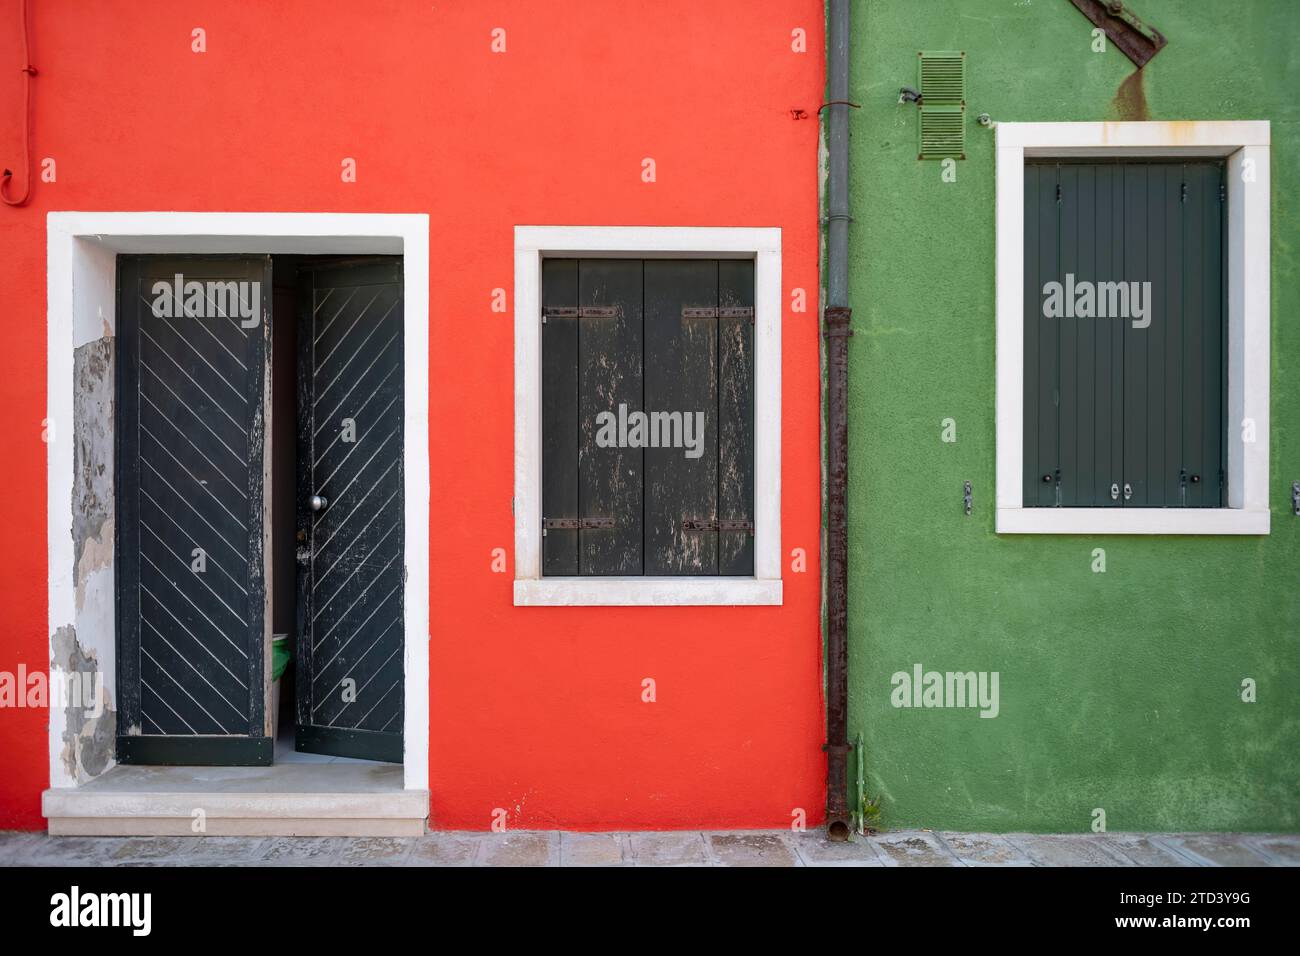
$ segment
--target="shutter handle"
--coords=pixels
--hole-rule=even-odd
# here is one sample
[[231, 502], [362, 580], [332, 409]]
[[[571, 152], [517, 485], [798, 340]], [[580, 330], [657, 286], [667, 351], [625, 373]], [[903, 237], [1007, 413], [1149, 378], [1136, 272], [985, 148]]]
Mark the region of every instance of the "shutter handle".
[[1042, 476], [1042, 482], [1050, 484], [1053, 480], [1053, 476], [1049, 473]]
[[1190, 478], [1192, 484], [1198, 484], [1201, 480], [1199, 474], [1193, 474]]
[[1120, 489], [1118, 483], [1113, 483], [1110, 487], [1110, 493], [1112, 500], [1118, 500], [1120, 493]]
[[1133, 490], [1131, 484], [1126, 482], [1123, 487], [1124, 500], [1130, 500], [1133, 494]]
[[324, 496], [318, 495], [312, 495], [308, 502], [309, 508], [314, 512], [319, 512], [328, 506], [328, 500]]

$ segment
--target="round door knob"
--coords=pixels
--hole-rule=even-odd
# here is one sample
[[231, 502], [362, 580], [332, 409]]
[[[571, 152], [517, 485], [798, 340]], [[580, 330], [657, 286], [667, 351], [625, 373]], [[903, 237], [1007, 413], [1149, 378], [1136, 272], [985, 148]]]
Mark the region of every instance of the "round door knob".
[[313, 495], [309, 500], [309, 507], [314, 512], [322, 511], [328, 504], [328, 500], [324, 496], [318, 495]]

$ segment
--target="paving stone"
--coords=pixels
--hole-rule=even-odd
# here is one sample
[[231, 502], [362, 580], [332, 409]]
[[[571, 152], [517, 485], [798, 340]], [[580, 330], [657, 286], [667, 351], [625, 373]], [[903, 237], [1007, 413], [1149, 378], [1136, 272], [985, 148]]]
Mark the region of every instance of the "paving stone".
[[724, 866], [745, 867], [784, 867], [798, 865], [798, 860], [781, 835], [772, 834], [717, 833], [709, 835], [710, 847], [717, 858]]
[[1240, 834], [1178, 834], [1162, 835], [1161, 841], [1183, 852], [1191, 854], [1201, 865], [1218, 866], [1245, 866], [1252, 867], [1269, 865], [1263, 855], [1249, 847]]
[[1051, 866], [1116, 867], [1130, 864], [1114, 850], [1107, 852], [1107, 847], [1099, 834], [1058, 834], [1048, 835], [1019, 833], [1006, 835], [1007, 839], [1024, 852], [1036, 865]]
[[179, 858], [193, 851], [196, 841], [195, 837], [184, 837], [174, 836], [158, 837], [126, 837], [116, 838], [118, 845], [109, 856], [114, 863], [133, 861], [168, 859]]
[[516, 831], [502, 834], [494, 833], [482, 834], [482, 847], [476, 866], [535, 867], [559, 865], [559, 834], [554, 832], [530, 831]]
[[235, 864], [256, 861], [270, 840], [264, 837], [216, 836], [207, 836], [192, 840], [193, 847], [185, 856], [185, 860], [201, 865], [216, 865]]
[[1247, 843], [1262, 852], [1277, 864], [1287, 866], [1300, 866], [1300, 835], [1277, 834], [1279, 835], [1261, 835], [1249, 837]]
[[418, 839], [406, 861], [409, 865], [432, 866], [471, 866], [480, 845], [477, 835], [472, 835], [443, 832], [435, 832]]
[[585, 833], [563, 832], [560, 839], [561, 866], [619, 866], [623, 864], [623, 851], [621, 835], [617, 833]]
[[954, 866], [962, 865], [934, 833], [925, 831], [901, 831], [893, 833], [884, 833], [869, 838], [885, 860], [886, 865], [903, 866]]
[[0, 866], [9, 866], [20, 865], [29, 858], [34, 849], [42, 845], [48, 838], [44, 833], [30, 832], [0, 832]]
[[413, 837], [358, 837], [346, 841], [346, 846], [341, 855], [341, 859], [346, 863], [356, 863], [364, 865], [392, 864], [401, 862], [411, 850], [417, 838]]
[[852, 840], [845, 842], [828, 840], [824, 832], [819, 830], [791, 837], [791, 844], [804, 864], [811, 867], [844, 867], [883, 866], [884, 862], [868, 838], [855, 835]]
[[703, 866], [709, 864], [700, 832], [685, 832], [633, 833], [632, 840], [635, 863], [639, 866]]
[[1184, 867], [1194, 865], [1191, 861], [1146, 834], [1134, 833], [1106, 833], [1100, 838], [1106, 845], [1129, 859], [1138, 866], [1161, 866]]
[[943, 832], [938, 835], [942, 840], [964, 865], [973, 867], [992, 866], [1034, 866], [1033, 862], [1017, 847], [1000, 835], [992, 834]]
[[122, 838], [112, 837], [70, 836], [51, 837], [43, 833], [38, 835], [24, 862], [28, 865], [55, 866], [102, 866], [113, 865], [117, 862], [112, 855], [121, 848]]
[[0, 865], [81, 866], [308, 865], [564, 866], [709, 866], [925, 866], [929, 865], [1010, 866], [1030, 864], [1047, 866], [1300, 865], [1300, 834], [1141, 833], [1007, 834], [901, 831], [841, 843], [829, 841], [820, 829], [802, 833], [779, 831], [600, 833], [517, 831], [504, 834], [481, 832], [434, 832], [422, 837], [50, 837], [46, 833], [0, 832]]
[[276, 837], [262, 850], [257, 858], [258, 863], [270, 865], [289, 865], [338, 864], [347, 843], [351, 842], [349, 838], [331, 837]]

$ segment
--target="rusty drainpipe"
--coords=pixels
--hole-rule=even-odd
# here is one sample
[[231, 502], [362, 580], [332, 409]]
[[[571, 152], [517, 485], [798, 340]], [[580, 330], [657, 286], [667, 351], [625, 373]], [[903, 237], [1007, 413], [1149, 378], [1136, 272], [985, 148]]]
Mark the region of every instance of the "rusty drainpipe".
[[850, 831], [847, 768], [849, 746], [847, 722], [847, 600], [848, 594], [846, 505], [848, 470], [847, 385], [847, 337], [852, 334], [847, 296], [848, 160], [848, 96], [850, 0], [830, 0], [828, 38], [829, 175], [828, 188], [827, 300], [823, 333], [827, 342], [827, 424], [828, 436], [827, 543], [827, 713], [825, 750], [827, 754], [827, 835], [834, 840], [848, 840]]

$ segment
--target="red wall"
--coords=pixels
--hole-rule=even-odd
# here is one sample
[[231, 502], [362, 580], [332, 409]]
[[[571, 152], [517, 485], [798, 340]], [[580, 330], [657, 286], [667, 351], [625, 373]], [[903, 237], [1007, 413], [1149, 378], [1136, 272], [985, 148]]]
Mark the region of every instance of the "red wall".
[[[47, 666], [45, 535], [45, 212], [52, 210], [429, 212], [430, 220], [431, 541], [430, 748], [431, 826], [485, 830], [495, 807], [507, 808], [511, 828], [787, 826], [796, 807], [819, 821], [824, 800], [818, 557], [817, 110], [822, 95], [822, 8], [817, 0], [657, 0], [653, 5], [586, 0], [406, 0], [358, 4], [44, 0], [34, 5], [32, 61], [38, 68], [32, 162], [56, 158], [58, 182], [36, 184], [26, 209], [0, 208], [0, 301], [6, 334], [0, 353], [0, 417], [6, 437], [6, 493], [0, 496], [1, 671]], [[510, 573], [490, 573], [491, 549], [513, 550], [512, 314], [489, 311], [492, 288], [512, 290], [515, 224], [780, 226], [783, 230], [783, 544], [786, 565], [784, 606], [777, 608], [513, 608]], [[42, 827], [38, 795], [48, 784], [46, 713], [25, 709], [0, 709], [0, 827]], [[17, 0], [0, 0], [0, 164], [18, 167], [21, 96]], [[789, 573], [790, 549], [809, 552], [807, 573]], [[788, 312], [794, 287], [808, 290], [808, 312]], [[358, 182], [340, 182], [341, 158], [357, 159]], [[190, 52], [193, 27], [207, 29], [207, 53]], [[494, 27], [507, 29], [507, 53], [489, 51]], [[641, 182], [641, 159], [656, 159], [658, 182]], [[640, 702], [644, 677], [657, 680], [657, 703]], [[807, 30], [807, 54], [791, 52], [794, 28]]]

